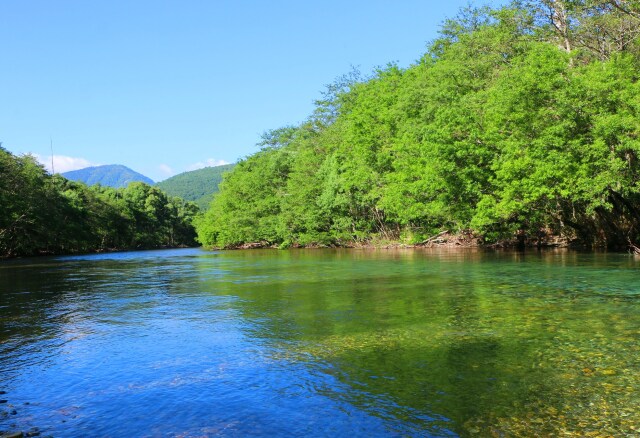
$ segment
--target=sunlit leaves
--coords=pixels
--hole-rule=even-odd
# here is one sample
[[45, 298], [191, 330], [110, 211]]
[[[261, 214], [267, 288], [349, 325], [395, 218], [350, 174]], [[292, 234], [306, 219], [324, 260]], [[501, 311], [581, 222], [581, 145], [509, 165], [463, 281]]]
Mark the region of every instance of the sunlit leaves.
[[[459, 17], [446, 23], [441, 36], [418, 63], [404, 70], [392, 65], [379, 69], [366, 79], [343, 78], [332, 85], [310, 120], [298, 126], [271, 131], [263, 141], [264, 150], [249, 158], [228, 177], [221, 194], [212, 204], [212, 211], [200, 221], [201, 241], [208, 245], [227, 246], [257, 241], [272, 245], [311, 244], [336, 244], [378, 238], [396, 240], [409, 235], [414, 242], [444, 230], [480, 232], [488, 240], [551, 233], [581, 239], [583, 243], [619, 247], [640, 238], [640, 183], [638, 168], [640, 129], [639, 42], [625, 34], [623, 46], [616, 46], [617, 36], [634, 20], [635, 2], [543, 2], [518, 3], [512, 8], [464, 10]], [[543, 10], [555, 16], [545, 23], [540, 14]], [[608, 44], [605, 55], [589, 44], [601, 47], [604, 41]], [[605, 34], [592, 34], [598, 28]]]

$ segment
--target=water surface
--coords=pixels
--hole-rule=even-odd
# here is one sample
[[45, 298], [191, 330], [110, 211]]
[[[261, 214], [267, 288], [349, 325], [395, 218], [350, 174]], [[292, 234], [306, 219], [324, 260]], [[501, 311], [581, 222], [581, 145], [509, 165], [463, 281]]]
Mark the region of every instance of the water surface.
[[189, 249], [0, 261], [0, 390], [8, 403], [0, 404], [0, 430], [27, 430], [33, 426], [52, 436], [158, 436], [478, 436], [635, 435], [640, 428], [640, 262], [625, 254], [585, 254], [561, 251], [524, 253], [439, 250], [267, 250], [216, 252]]

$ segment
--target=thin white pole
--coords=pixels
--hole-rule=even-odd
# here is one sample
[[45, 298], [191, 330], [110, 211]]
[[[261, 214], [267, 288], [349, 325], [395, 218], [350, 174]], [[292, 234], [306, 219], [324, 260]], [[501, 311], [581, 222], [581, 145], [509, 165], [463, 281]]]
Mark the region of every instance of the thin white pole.
[[54, 167], [54, 159], [53, 148], [52, 139], [50, 136], [50, 140], [51, 158], [51, 168], [52, 170], [51, 174], [53, 175], [55, 174]]

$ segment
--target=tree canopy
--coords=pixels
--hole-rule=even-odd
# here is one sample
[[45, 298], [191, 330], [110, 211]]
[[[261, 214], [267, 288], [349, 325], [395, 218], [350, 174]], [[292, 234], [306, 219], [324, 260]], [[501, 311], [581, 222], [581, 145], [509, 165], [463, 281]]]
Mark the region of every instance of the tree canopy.
[[126, 188], [118, 189], [96, 185], [90, 187], [82, 183], [68, 180], [60, 175], [49, 175], [41, 165], [30, 155], [16, 156], [0, 147], [0, 247], [0, 257], [97, 251], [123, 249], [151, 248], [169, 246], [195, 245], [195, 232], [192, 221], [198, 210], [196, 205], [177, 198], [171, 198], [159, 189], [140, 182], [130, 183]]
[[519, 1], [500, 9], [467, 9], [443, 25], [442, 33], [418, 62], [404, 70], [393, 64], [378, 69], [365, 79], [352, 73], [331, 85], [307, 121], [266, 133], [259, 152], [241, 161], [224, 179], [208, 211], [197, 222], [199, 241], [208, 246], [231, 247], [254, 241], [278, 245], [340, 244], [379, 238], [415, 243], [443, 230], [474, 232], [490, 242], [520, 233], [535, 237], [542, 233], [560, 235], [591, 245], [619, 248], [640, 239], [640, 191], [638, 161], [640, 150], [640, 2], [617, 0]]
[[205, 210], [209, 205], [214, 196], [218, 191], [218, 186], [222, 180], [223, 173], [232, 170], [235, 164], [227, 164], [218, 166], [210, 167], [184, 172], [169, 178], [156, 184], [156, 186], [171, 196], [178, 197], [196, 203], [200, 209]]

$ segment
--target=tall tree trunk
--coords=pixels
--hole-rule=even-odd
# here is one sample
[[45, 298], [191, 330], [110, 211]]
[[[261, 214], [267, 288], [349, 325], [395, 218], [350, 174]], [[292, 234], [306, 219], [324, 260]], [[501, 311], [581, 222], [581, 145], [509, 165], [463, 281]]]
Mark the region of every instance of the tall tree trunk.
[[550, 16], [551, 22], [559, 34], [563, 42], [563, 48], [568, 52], [572, 52], [572, 46], [570, 38], [570, 34], [569, 19], [566, 6], [563, 0], [547, 0], [546, 2], [550, 9]]

